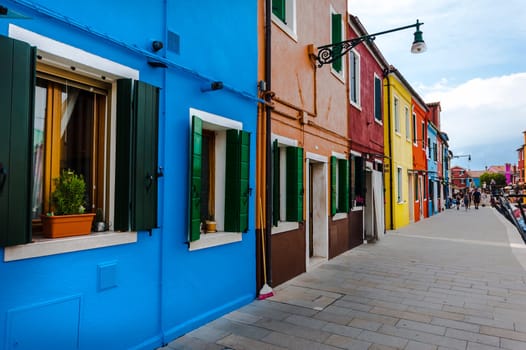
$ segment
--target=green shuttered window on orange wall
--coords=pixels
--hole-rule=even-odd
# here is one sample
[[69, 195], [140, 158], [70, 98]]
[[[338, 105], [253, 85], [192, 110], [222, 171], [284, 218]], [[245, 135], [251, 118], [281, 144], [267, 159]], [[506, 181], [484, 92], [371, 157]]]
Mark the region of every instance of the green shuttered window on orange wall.
[[330, 160], [331, 174], [330, 181], [331, 195], [331, 215], [335, 215], [338, 213], [347, 213], [349, 209], [349, 163], [347, 159], [340, 159], [335, 156], [331, 156]]
[[[332, 14], [331, 29], [332, 29], [331, 33], [332, 37], [332, 44], [338, 43], [342, 41], [342, 14]], [[332, 67], [336, 72], [340, 73], [342, 70], [342, 59], [343, 58], [339, 57], [332, 62]], [[341, 53], [341, 48], [334, 48], [334, 57]]]
[[286, 24], [286, 1], [288, 0], [272, 0], [272, 13], [280, 19], [280, 20]]
[[304, 172], [303, 163], [303, 148], [297, 147], [287, 147], [286, 152], [287, 164], [286, 175], [286, 221], [299, 222], [303, 221], [303, 209], [304, 195], [303, 176]]

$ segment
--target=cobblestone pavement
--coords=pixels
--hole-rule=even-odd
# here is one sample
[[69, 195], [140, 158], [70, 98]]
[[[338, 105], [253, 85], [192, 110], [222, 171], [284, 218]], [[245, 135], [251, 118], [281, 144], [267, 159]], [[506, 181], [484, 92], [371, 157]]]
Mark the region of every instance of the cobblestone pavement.
[[493, 209], [486, 207], [479, 210], [458, 211], [453, 209], [400, 229], [391, 231], [378, 242], [357, 247], [274, 289], [275, 296], [263, 301], [255, 301], [172, 342], [162, 349], [234, 349], [238, 350], [277, 349], [366, 349], [370, 350], [397, 349], [465, 349], [472, 350], [507, 349], [526, 349], [526, 248], [517, 231]]

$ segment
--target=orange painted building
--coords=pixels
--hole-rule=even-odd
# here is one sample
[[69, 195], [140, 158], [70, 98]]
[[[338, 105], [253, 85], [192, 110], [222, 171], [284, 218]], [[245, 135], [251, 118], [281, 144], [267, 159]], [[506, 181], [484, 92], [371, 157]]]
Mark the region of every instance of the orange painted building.
[[413, 217], [415, 222], [421, 219], [428, 217], [427, 188], [428, 181], [427, 176], [427, 156], [426, 152], [427, 132], [427, 124], [426, 115], [428, 111], [427, 106], [418, 95], [413, 95], [412, 102], [412, 136], [413, 148], [412, 152], [413, 156], [413, 204]]
[[260, 96], [267, 101], [259, 107], [257, 203], [260, 208], [258, 226], [264, 228], [268, 282], [273, 286], [280, 284], [306, 271], [320, 262], [331, 258], [349, 249], [350, 245], [348, 207], [349, 140], [347, 122], [347, 61], [345, 57], [319, 68], [316, 61], [317, 47], [345, 40], [347, 0], [295, 1], [291, 0], [273, 1], [269, 10], [270, 1], [260, 1], [260, 10], [264, 12], [260, 17], [260, 44], [263, 69], [260, 73]]

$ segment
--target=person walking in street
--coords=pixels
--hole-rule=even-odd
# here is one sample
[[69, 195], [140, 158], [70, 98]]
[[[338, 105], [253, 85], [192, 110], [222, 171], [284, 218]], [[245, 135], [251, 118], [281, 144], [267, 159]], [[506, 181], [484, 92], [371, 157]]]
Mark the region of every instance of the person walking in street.
[[461, 203], [462, 198], [460, 194], [460, 192], [457, 192], [455, 199], [455, 202], [457, 210], [459, 210]]
[[466, 212], [469, 208], [470, 200], [469, 195], [470, 194], [466, 191], [463, 198], [463, 202]]
[[481, 199], [481, 193], [479, 189], [477, 188], [473, 193], [473, 200], [475, 208], [475, 209], [479, 209], [479, 207]]

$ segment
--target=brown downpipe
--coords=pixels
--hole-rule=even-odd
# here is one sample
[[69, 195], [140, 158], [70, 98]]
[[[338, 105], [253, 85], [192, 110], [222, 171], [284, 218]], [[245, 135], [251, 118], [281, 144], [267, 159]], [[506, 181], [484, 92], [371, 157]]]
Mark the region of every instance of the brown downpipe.
[[[273, 195], [271, 179], [272, 179], [272, 151], [271, 147], [272, 143], [271, 138], [271, 122], [272, 110], [270, 104], [271, 96], [266, 93], [265, 98], [268, 103], [265, 104], [266, 131], [265, 140], [266, 144], [265, 167], [266, 178], [265, 189], [265, 245], [266, 260], [267, 268], [266, 267], [268, 285], [272, 286], [272, 260], [271, 247], [272, 211]], [[264, 57], [265, 55], [264, 72], [267, 91], [271, 91], [271, 24], [272, 0], [265, 0], [265, 48]]]

